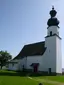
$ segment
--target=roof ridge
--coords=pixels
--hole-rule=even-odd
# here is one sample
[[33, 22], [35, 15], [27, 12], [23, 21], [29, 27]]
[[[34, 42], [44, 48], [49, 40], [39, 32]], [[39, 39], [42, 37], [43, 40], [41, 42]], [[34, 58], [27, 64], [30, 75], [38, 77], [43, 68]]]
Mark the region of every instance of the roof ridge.
[[45, 41], [40, 41], [42, 42], [37, 42], [24, 45], [25, 46], [34, 44], [45, 43]]

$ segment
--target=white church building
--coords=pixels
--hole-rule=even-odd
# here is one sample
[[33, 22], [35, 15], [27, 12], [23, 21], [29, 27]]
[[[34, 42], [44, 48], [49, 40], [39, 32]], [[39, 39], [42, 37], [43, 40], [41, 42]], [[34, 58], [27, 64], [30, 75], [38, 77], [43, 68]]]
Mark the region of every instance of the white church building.
[[47, 36], [45, 36], [45, 41], [38, 42], [30, 44], [24, 46], [20, 52], [14, 59], [9, 62], [9, 66], [8, 69], [11, 70], [20, 70], [22, 71], [23, 69], [30, 70], [36, 72], [40, 72], [38, 71], [43, 72], [53, 73], [57, 73], [61, 74], [62, 72], [62, 60], [61, 45], [61, 39], [59, 33], [59, 22], [57, 18], [56, 17], [56, 13], [57, 13], [55, 9], [54, 8], [53, 6], [52, 9], [50, 12], [50, 16], [51, 16], [49, 20], [48, 18], [47, 26], [48, 24], [47, 31]]

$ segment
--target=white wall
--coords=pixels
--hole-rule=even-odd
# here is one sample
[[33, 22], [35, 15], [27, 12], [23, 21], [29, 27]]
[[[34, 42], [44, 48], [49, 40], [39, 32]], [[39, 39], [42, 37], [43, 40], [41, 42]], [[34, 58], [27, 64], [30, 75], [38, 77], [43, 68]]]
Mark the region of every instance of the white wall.
[[43, 57], [43, 59], [45, 62], [44, 61], [45, 67], [46, 69], [47, 67], [47, 71], [50, 67], [52, 72], [56, 72], [56, 36], [52, 36], [50, 37], [45, 38], [45, 47], [47, 47], [45, 57]]
[[25, 69], [26, 68], [26, 64], [27, 60], [26, 62], [26, 57], [23, 58], [19, 60], [21, 61], [18, 63], [18, 69], [21, 70], [23, 69], [23, 64]]
[[28, 69], [33, 69], [30, 65], [33, 63], [39, 63], [38, 71], [42, 71], [42, 56], [28, 56], [27, 59], [27, 64], [26, 62], [27, 68]]
[[47, 31], [47, 35], [50, 35], [50, 31], [52, 31], [52, 34], [56, 34], [59, 35], [59, 28], [56, 26], [52, 26], [48, 28]]
[[11, 61], [16, 62], [18, 62], [13, 65], [13, 63], [9, 63], [9, 65], [8, 69], [11, 70], [22, 70], [23, 68], [23, 64], [26, 69], [26, 57], [25, 57], [21, 59], [16, 59]]
[[8, 66], [8, 70], [18, 70], [18, 62], [20, 62], [20, 60], [14, 59], [16, 60], [11, 60], [11, 62], [17, 62], [13, 64], [14, 63], [9, 63]]
[[16, 70], [14, 71], [18, 70], [18, 64], [14, 64], [14, 65], [11, 63], [9, 63], [8, 71], [9, 70]]
[[[43, 61], [46, 61], [46, 62], [44, 62], [44, 64], [43, 65], [45, 65], [45, 68], [51, 68], [52, 72], [56, 72], [56, 73], [62, 73], [62, 55], [61, 55], [61, 41], [59, 37], [56, 36], [50, 36], [50, 37], [45, 38], [45, 40], [46, 42], [45, 42], [45, 47], [47, 47], [46, 52], [45, 52], [45, 57], [43, 57]], [[47, 63], [47, 64], [46, 64]], [[43, 67], [44, 67], [44, 66]]]
[[56, 72], [58, 73], [62, 73], [62, 59], [61, 46], [61, 41], [57, 36], [56, 39], [56, 50], [57, 54], [56, 61]]

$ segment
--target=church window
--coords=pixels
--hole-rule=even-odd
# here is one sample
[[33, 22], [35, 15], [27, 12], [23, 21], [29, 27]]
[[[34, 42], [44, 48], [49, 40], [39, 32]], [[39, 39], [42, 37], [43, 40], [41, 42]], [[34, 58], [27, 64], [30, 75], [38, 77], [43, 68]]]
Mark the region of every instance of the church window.
[[14, 63], [12, 63], [12, 66], [14, 66]]
[[52, 36], [52, 31], [50, 31], [50, 36]]

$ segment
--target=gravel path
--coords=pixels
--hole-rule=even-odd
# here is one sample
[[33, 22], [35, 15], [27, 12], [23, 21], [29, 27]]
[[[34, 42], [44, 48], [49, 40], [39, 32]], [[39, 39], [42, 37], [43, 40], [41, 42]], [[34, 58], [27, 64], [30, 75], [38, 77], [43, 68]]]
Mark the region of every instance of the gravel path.
[[64, 83], [59, 82], [46, 79], [39, 79], [33, 78], [28, 76], [28, 78], [33, 80], [41, 82], [45, 82], [46, 84], [46, 82], [51, 84], [58, 85], [64, 85]]

